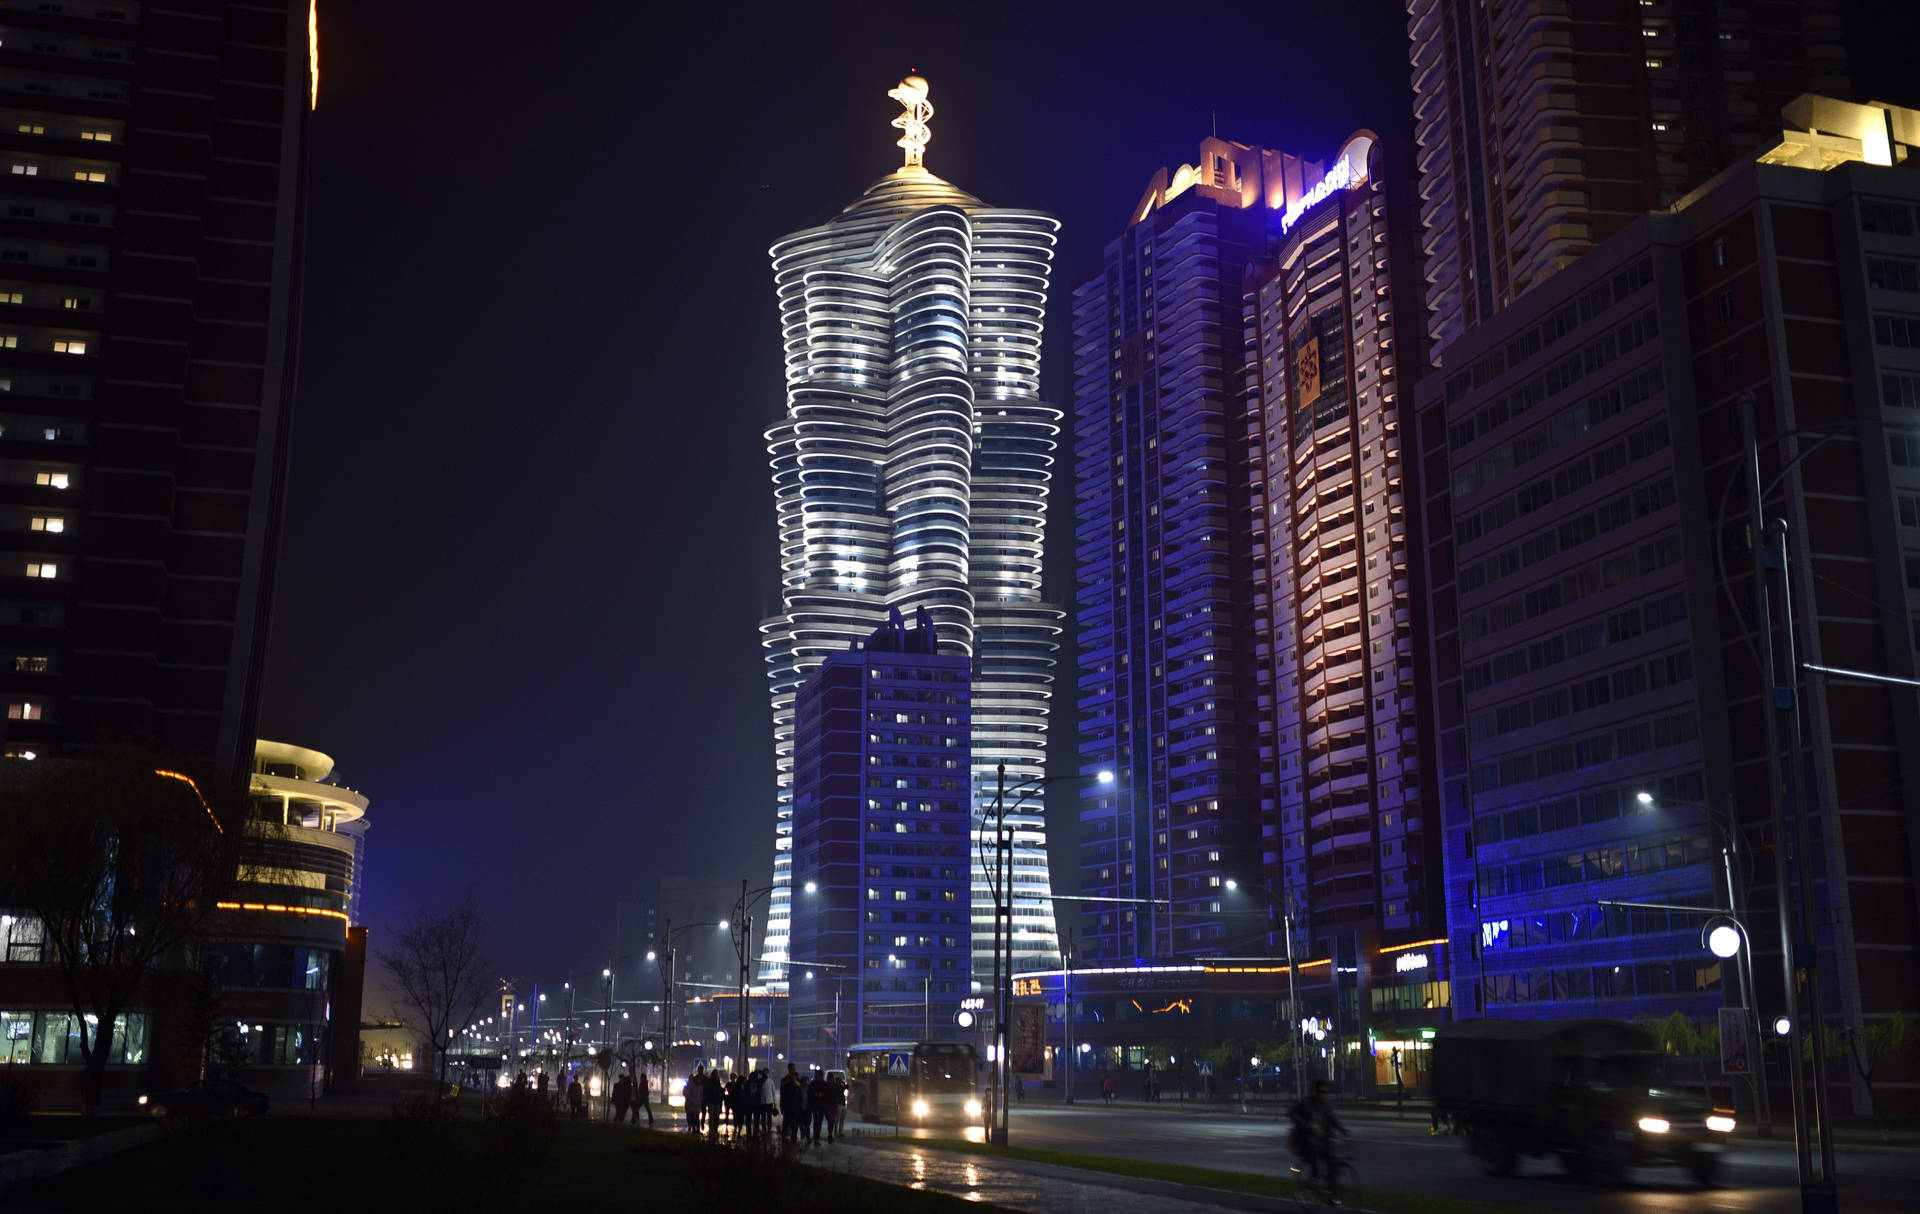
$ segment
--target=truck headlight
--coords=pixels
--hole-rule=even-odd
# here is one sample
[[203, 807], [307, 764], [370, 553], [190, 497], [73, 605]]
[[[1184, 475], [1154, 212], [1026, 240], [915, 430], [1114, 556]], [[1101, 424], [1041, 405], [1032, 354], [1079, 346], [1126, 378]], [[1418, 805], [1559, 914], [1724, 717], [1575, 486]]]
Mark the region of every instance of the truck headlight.
[[912, 1112], [915, 1117], [920, 1118], [925, 1118], [929, 1112], [929, 1107], [927, 1102], [923, 1099], [916, 1099], [912, 1105]]
[[1640, 1130], [1647, 1133], [1662, 1134], [1669, 1132], [1671, 1124], [1666, 1120], [1661, 1118], [1648, 1116], [1640, 1118], [1637, 1123]]
[[1706, 1121], [1707, 1128], [1712, 1131], [1724, 1133], [1731, 1133], [1736, 1127], [1736, 1122], [1734, 1117], [1716, 1114], [1708, 1117]]
[[964, 1109], [965, 1115], [970, 1118], [976, 1118], [982, 1115], [982, 1107], [980, 1101], [971, 1099], [965, 1102]]

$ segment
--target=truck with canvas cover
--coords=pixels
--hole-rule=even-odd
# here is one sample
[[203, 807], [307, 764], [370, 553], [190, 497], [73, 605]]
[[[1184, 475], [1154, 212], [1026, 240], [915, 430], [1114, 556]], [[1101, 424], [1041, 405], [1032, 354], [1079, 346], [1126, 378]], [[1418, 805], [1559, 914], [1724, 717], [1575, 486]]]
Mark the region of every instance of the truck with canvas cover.
[[1448, 1122], [1490, 1176], [1512, 1175], [1519, 1156], [1557, 1155], [1575, 1177], [1597, 1183], [1617, 1181], [1628, 1166], [1668, 1163], [1685, 1167], [1703, 1184], [1712, 1184], [1735, 1119], [1697, 1097], [1660, 1085], [1661, 1054], [1654, 1036], [1636, 1025], [1606, 1020], [1534, 1021], [1475, 1019], [1440, 1028], [1433, 1043], [1432, 1078], [1436, 1118]]

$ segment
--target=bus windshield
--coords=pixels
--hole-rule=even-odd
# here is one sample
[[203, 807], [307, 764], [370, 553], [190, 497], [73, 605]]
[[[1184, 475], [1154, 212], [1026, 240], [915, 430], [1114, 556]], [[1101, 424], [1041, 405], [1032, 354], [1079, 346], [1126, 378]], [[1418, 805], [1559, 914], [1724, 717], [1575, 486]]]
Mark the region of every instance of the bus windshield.
[[916, 1067], [918, 1079], [923, 1092], [972, 1092], [976, 1085], [975, 1053], [970, 1046], [939, 1043], [920, 1045], [916, 1051]]

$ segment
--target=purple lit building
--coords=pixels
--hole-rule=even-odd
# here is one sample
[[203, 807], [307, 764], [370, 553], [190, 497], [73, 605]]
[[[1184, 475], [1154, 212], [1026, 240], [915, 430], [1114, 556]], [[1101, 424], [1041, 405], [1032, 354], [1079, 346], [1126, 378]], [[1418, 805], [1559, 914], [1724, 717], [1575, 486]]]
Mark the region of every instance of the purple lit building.
[[[1920, 663], [1920, 426], [1920, 180], [1898, 165], [1920, 151], [1920, 112], [1806, 97], [1787, 107], [1788, 133], [1756, 162], [1730, 168], [1667, 212], [1644, 215], [1451, 346], [1447, 370], [1419, 386], [1419, 450], [1435, 473], [1423, 488], [1434, 641], [1453, 988], [1457, 1014], [1543, 1017], [1685, 1013], [1699, 1020], [1741, 1002], [1735, 968], [1703, 950], [1700, 929], [1730, 892], [1752, 932], [1759, 1022], [1782, 1014], [1781, 958], [1763, 716], [1768, 710], [1754, 640], [1740, 401], [1754, 402], [1770, 515], [1786, 519], [1796, 638], [1803, 661], [1913, 679]], [[1812, 902], [1827, 1026], [1856, 1029], [1920, 1008], [1916, 835], [1920, 798], [1920, 708], [1910, 690], [1805, 671], [1794, 682], [1802, 709]], [[1876, 1086], [1883, 1110], [1913, 1107], [1920, 1090], [1910, 1073]]]
[[965, 654], [938, 652], [933, 625], [923, 610], [909, 626], [897, 612], [860, 647], [830, 657], [800, 686], [795, 703], [794, 822], [790, 1058], [822, 1067], [842, 1064], [845, 1047], [863, 1041], [957, 1039], [956, 1013], [971, 991], [970, 848], [970, 661]]

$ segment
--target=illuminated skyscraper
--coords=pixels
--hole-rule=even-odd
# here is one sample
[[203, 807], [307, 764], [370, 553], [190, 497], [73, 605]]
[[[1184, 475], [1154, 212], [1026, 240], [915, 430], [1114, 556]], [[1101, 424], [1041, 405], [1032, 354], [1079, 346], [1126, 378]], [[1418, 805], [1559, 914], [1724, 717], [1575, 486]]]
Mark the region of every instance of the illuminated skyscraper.
[[1847, 79], [1839, 0], [1721, 4], [1698, 0], [1588, 0], [1572, 5], [1544, 0], [1493, 0], [1471, 5], [1442, 0], [1407, 0], [1434, 354], [1439, 358], [1448, 344], [1648, 210], [1667, 208], [1724, 168], [1772, 143], [1774, 114], [1802, 91], [1845, 95]]
[[[1041, 563], [1048, 485], [1060, 411], [1038, 400], [1042, 328], [1057, 221], [1039, 212], [994, 208], [928, 172], [921, 163], [930, 112], [924, 80], [911, 76], [890, 94], [906, 108], [897, 120], [906, 160], [827, 223], [785, 236], [771, 249], [786, 361], [787, 415], [768, 431], [780, 544], [782, 610], [761, 625], [771, 681], [778, 787], [776, 858], [765, 945], [765, 978], [782, 983], [790, 933], [791, 796], [795, 691], [810, 672], [887, 622], [890, 610], [927, 612], [943, 651], [972, 657], [972, 791], [976, 833], [996, 794], [998, 765], [1005, 764], [1008, 787], [1041, 775], [1060, 610], [1041, 601]], [[1013, 814], [1014, 968], [1037, 968], [1057, 961], [1042, 817], [1036, 802]], [[870, 799], [912, 807], [947, 778], [930, 748], [923, 774], [867, 790]], [[976, 976], [992, 966], [993, 902], [978, 862], [972, 876]], [[897, 717], [891, 727], [926, 723]]]

